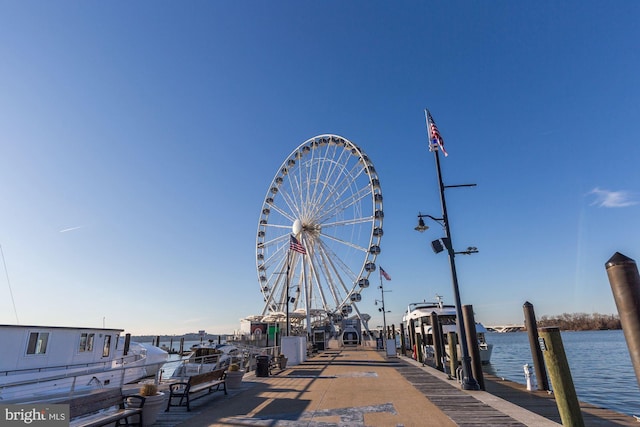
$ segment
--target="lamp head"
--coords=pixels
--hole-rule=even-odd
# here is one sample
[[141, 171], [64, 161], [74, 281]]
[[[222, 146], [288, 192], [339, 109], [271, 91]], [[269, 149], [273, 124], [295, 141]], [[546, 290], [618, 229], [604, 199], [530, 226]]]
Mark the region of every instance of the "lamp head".
[[415, 230], [421, 232], [422, 232], [426, 231], [429, 227], [425, 224], [424, 220], [420, 217], [419, 218], [418, 226], [415, 227]]

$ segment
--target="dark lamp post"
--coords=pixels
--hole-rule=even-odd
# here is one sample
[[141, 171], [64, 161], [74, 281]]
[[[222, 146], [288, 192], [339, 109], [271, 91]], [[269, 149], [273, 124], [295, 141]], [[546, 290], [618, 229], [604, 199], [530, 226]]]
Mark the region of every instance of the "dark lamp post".
[[445, 237], [440, 240], [445, 244], [441, 246], [433, 245], [434, 251], [438, 248], [439, 252], [446, 249], [448, 253], [451, 272], [453, 289], [455, 301], [457, 330], [458, 328], [463, 370], [462, 388], [466, 390], [480, 390], [479, 384], [472, 374], [471, 363], [462, 314], [462, 308], [455, 263], [455, 253], [469, 254], [478, 252], [475, 247], [469, 247], [465, 252], [454, 252], [452, 243], [444, 191], [446, 188], [455, 187], [464, 187], [475, 186], [475, 184], [470, 184], [450, 186], [445, 186], [442, 181], [440, 163], [438, 153], [438, 149], [433, 149], [435, 158], [442, 210], [442, 218], [436, 218], [430, 215], [418, 214], [418, 226], [414, 229], [420, 232], [424, 232], [429, 227], [425, 225], [423, 218], [426, 217], [431, 219], [443, 226], [445, 233]]

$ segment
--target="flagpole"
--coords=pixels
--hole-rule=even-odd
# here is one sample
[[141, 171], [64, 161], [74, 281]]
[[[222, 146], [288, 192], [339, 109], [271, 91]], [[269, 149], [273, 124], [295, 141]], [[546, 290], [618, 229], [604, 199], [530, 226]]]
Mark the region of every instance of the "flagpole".
[[287, 261], [286, 284], [286, 337], [290, 336], [290, 328], [289, 305], [290, 297], [289, 294], [289, 285], [290, 281], [289, 277], [290, 273], [290, 261], [291, 249], [289, 249], [287, 256]]

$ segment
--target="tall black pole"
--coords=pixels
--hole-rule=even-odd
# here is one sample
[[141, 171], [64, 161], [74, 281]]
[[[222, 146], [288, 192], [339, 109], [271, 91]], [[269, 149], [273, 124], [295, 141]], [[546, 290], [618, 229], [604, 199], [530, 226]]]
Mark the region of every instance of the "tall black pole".
[[286, 337], [290, 336], [290, 327], [289, 304], [290, 298], [289, 291], [289, 284], [290, 278], [289, 280], [290, 268], [290, 254], [291, 250], [289, 248], [287, 255], [287, 261], [286, 284]]
[[383, 348], [386, 353], [387, 349], [387, 336], [386, 315], [386, 311], [384, 299], [384, 291], [382, 278], [382, 274], [380, 271], [380, 283], [381, 295], [381, 299], [383, 318], [383, 332], [382, 336], [383, 340]]
[[456, 322], [460, 336], [460, 340], [463, 373], [462, 388], [466, 390], [479, 390], [480, 388], [478, 383], [472, 374], [470, 357], [466, 338], [466, 334], [463, 321], [462, 308], [455, 263], [455, 253], [451, 236], [444, 192], [445, 188], [442, 180], [440, 163], [438, 149], [434, 147], [434, 152], [436, 164], [442, 210], [442, 217], [444, 225], [446, 241], [446, 247], [448, 252], [454, 293], [456, 312]]

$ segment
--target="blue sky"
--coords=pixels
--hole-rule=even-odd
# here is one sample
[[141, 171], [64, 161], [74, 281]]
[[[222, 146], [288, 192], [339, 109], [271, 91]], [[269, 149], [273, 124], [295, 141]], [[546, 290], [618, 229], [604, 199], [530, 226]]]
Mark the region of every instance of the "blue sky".
[[[510, 2], [329, 1], [151, 2], [0, 1], [0, 239], [7, 273], [0, 275], [0, 323], [120, 327], [134, 334], [179, 334], [204, 329], [215, 334], [238, 330], [240, 318], [260, 312], [263, 304], [256, 272], [255, 236], [262, 200], [279, 166], [298, 145], [317, 134], [338, 133], [359, 145], [375, 164], [384, 193], [385, 232], [378, 261], [393, 278], [386, 283], [387, 323], [398, 324], [407, 304], [440, 295], [448, 302], [454, 302], [447, 256], [433, 253], [429, 243], [443, 234], [436, 222], [423, 235], [414, 231], [418, 212], [441, 216], [433, 153], [428, 152], [423, 109], [430, 108], [450, 156], [441, 159], [445, 185], [476, 183], [477, 187], [446, 190], [453, 242], [457, 251], [476, 245], [479, 254], [456, 257], [462, 302], [473, 305], [477, 319], [487, 324], [522, 323], [524, 301], [533, 302], [537, 316], [579, 312], [616, 313], [604, 263], [617, 251], [637, 260], [640, 255], [640, 119], [640, 3], [633, 1]], [[365, 292], [359, 309], [372, 315], [371, 327], [383, 324], [374, 302], [381, 295], [374, 285]]]

